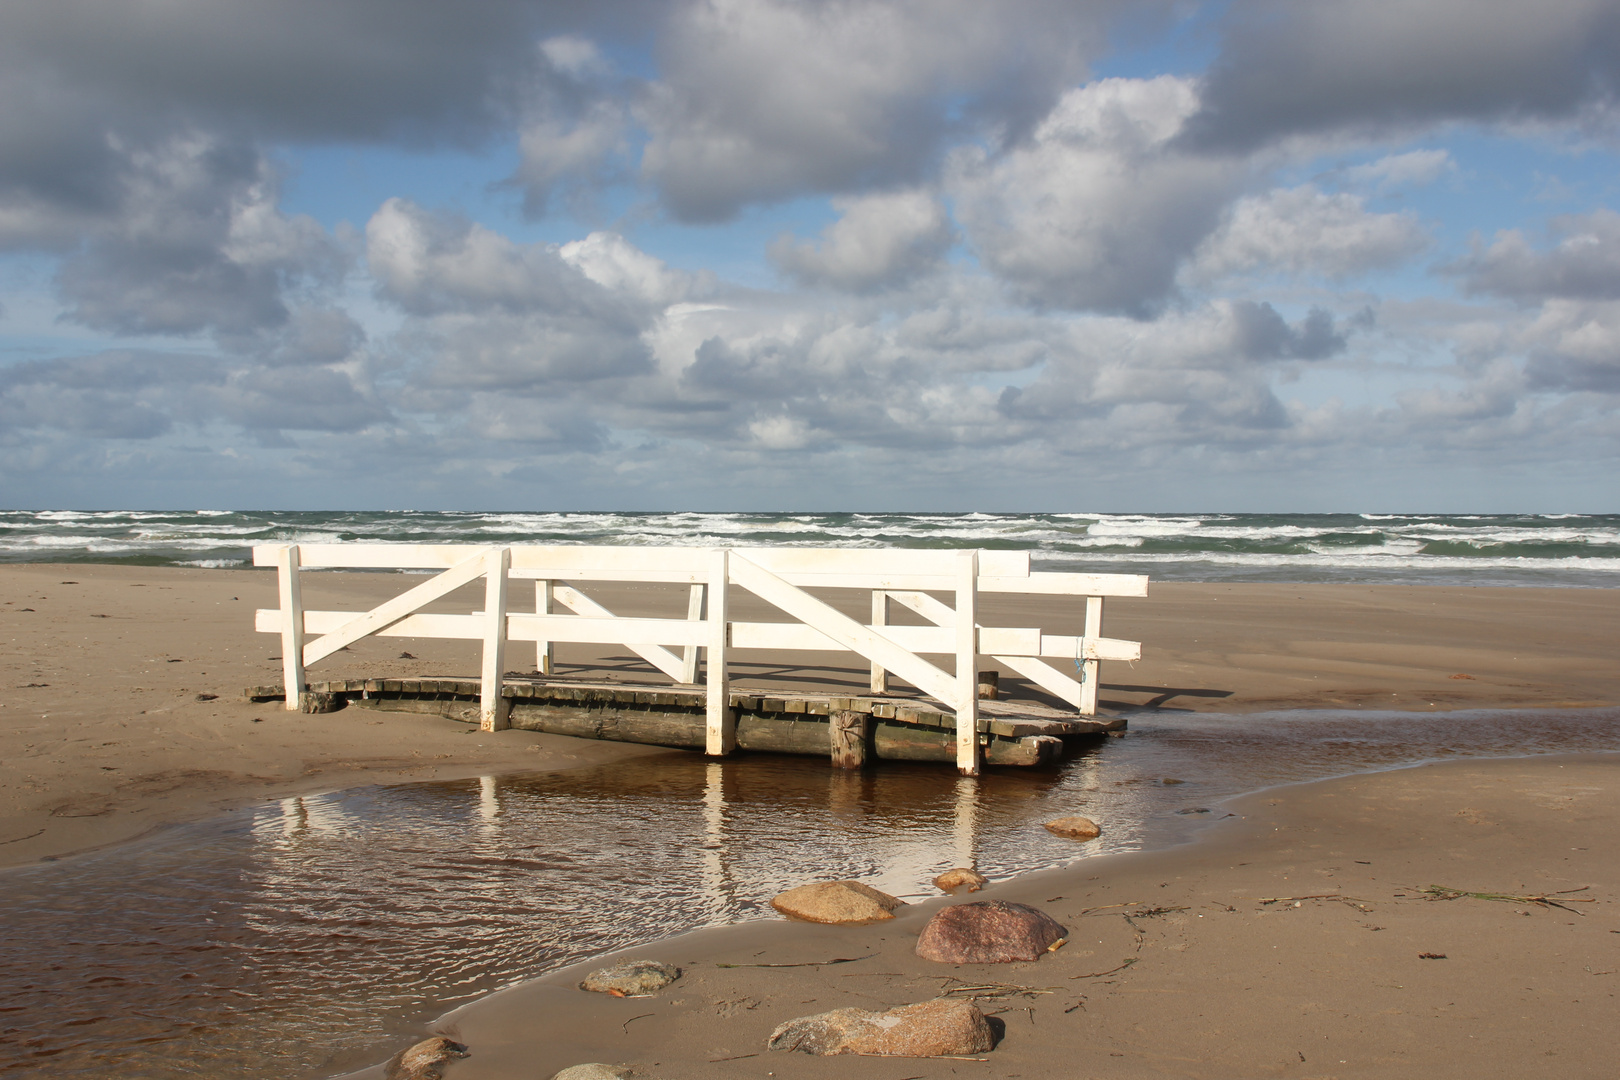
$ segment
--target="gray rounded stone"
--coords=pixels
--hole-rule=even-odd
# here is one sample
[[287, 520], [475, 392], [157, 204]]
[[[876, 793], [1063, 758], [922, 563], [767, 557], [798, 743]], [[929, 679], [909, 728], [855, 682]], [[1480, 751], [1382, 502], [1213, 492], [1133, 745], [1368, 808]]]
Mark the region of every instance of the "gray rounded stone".
[[592, 972], [578, 985], [582, 990], [608, 994], [620, 997], [636, 997], [647, 996], [665, 987], [680, 977], [682, 971], [674, 966], [651, 960], [635, 960]]

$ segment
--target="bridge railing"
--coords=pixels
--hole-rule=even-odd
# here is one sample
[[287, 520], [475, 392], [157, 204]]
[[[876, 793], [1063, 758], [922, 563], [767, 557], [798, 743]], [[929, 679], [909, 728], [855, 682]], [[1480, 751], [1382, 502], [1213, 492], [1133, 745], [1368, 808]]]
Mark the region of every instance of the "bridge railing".
[[[726, 754], [734, 747], [735, 720], [729, 707], [728, 653], [737, 649], [855, 652], [871, 663], [873, 693], [886, 692], [891, 672], [955, 712], [958, 767], [967, 774], [979, 771], [978, 659], [987, 655], [1088, 715], [1095, 715], [1100, 661], [1139, 659], [1140, 643], [1102, 637], [1103, 597], [1147, 595], [1147, 576], [1031, 572], [1028, 552], [977, 550], [421, 545], [344, 543], [254, 547], [254, 564], [278, 568], [279, 607], [256, 612], [256, 630], [281, 635], [287, 707], [299, 708], [308, 668], [355, 641], [374, 635], [482, 641], [480, 718], [485, 731], [507, 727], [506, 704], [501, 692], [509, 642], [532, 642], [539, 671], [549, 675], [556, 643], [614, 644], [629, 647], [676, 682], [694, 684], [703, 658], [708, 754]], [[433, 570], [440, 572], [369, 611], [309, 610], [302, 603], [301, 572], [307, 568]], [[981, 594], [1010, 594], [1085, 597], [1084, 634], [1048, 635], [1038, 628], [985, 626], [980, 615]], [[648, 582], [688, 586], [688, 611], [685, 619], [620, 617], [584, 592], [582, 585], [594, 582]], [[788, 615], [791, 622], [734, 621], [729, 612], [732, 589], [744, 589]], [[871, 592], [871, 623], [850, 618], [808, 590], [836, 588]], [[421, 609], [482, 578], [484, 610], [467, 614], [428, 613]], [[534, 583], [534, 612], [511, 609], [513, 582]], [[895, 625], [888, 620], [894, 603], [916, 612], [932, 625]], [[1078, 680], [1044, 660], [1070, 660], [1081, 670]], [[953, 656], [949, 672], [924, 655]]]

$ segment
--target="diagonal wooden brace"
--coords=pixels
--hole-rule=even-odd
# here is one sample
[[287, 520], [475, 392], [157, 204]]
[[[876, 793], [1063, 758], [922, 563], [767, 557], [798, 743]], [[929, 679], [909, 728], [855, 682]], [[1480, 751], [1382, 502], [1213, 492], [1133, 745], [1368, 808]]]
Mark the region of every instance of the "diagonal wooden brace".
[[354, 642], [389, 626], [414, 613], [417, 609], [482, 576], [486, 572], [488, 552], [498, 549], [487, 549], [462, 562], [304, 646], [303, 661], [307, 667]]

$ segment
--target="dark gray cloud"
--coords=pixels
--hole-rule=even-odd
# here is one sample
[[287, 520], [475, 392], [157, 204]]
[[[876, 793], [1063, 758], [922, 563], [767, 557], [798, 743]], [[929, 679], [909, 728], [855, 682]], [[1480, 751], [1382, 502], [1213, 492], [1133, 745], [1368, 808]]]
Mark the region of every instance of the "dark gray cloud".
[[1487, 248], [1476, 242], [1470, 255], [1445, 267], [1446, 272], [1460, 277], [1468, 293], [1497, 295], [1524, 302], [1537, 302], [1552, 297], [1589, 300], [1620, 299], [1620, 214], [1603, 207], [1587, 215], [1562, 216], [1552, 219], [1550, 232], [1558, 241], [1549, 248], [1535, 248], [1521, 230], [1500, 231]]
[[1620, 3], [1610, 0], [1342, 0], [1238, 0], [1227, 13], [1220, 52], [1206, 78], [1200, 112], [1191, 119], [1181, 141], [1200, 148], [1246, 152], [1286, 136], [1347, 130], [1375, 131], [1426, 126], [1446, 121], [1569, 120], [1591, 107], [1611, 103], [1620, 84]]
[[223, 367], [211, 358], [120, 349], [90, 356], [26, 362], [0, 367], [0, 429], [19, 430], [53, 429], [99, 438], [147, 440], [168, 432], [175, 424], [176, 414], [184, 415], [190, 395], [223, 386], [227, 376]]
[[1345, 352], [1348, 340], [1348, 329], [1337, 326], [1331, 313], [1319, 308], [1313, 309], [1297, 324], [1290, 326], [1268, 302], [1236, 301], [1231, 306], [1235, 331], [1235, 343], [1242, 355], [1255, 359], [1286, 359], [1319, 360]]
[[308, 282], [335, 283], [347, 269], [347, 257], [312, 219], [284, 217], [276, 208], [276, 180], [265, 160], [253, 149], [194, 137], [175, 141], [136, 158], [133, 170], [123, 178], [118, 217], [90, 231], [82, 245], [62, 261], [56, 282], [70, 319], [116, 334], [190, 334], [209, 329], [238, 334], [278, 325], [287, 319], [286, 292]]

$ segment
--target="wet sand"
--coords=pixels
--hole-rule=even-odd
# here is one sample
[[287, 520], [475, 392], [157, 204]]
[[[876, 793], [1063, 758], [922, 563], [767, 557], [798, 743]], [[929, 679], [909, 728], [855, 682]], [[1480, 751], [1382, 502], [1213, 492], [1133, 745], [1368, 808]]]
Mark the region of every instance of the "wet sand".
[[[678, 964], [686, 974], [657, 997], [615, 999], [574, 988], [593, 963], [563, 970], [467, 1007], [446, 1019], [473, 1055], [446, 1071], [451, 1080], [515, 1080], [590, 1061], [632, 1065], [638, 1077], [920, 1078], [925, 1077], [1346, 1077], [1613, 1076], [1613, 1027], [1620, 988], [1620, 754], [1445, 763], [1269, 790], [1228, 804], [1238, 816], [1215, 823], [1197, 843], [1168, 851], [1106, 856], [996, 884], [975, 895], [914, 905], [889, 922], [851, 929], [772, 921], [700, 931], [620, 954]], [[771, 1029], [787, 1019], [844, 1007], [880, 1010], [990, 983], [1010, 992], [980, 991], [980, 1005], [1005, 1026], [999, 1045], [980, 1060], [818, 1058], [764, 1049]], [[921, 961], [912, 951], [920, 926], [944, 903], [989, 897], [1043, 908], [1071, 931], [1067, 946], [1035, 963], [954, 966]], [[1565, 905], [1429, 895], [1428, 887], [1552, 898]]]
[[[453, 721], [402, 714], [303, 715], [241, 699], [244, 686], [280, 682], [279, 640], [252, 630], [253, 608], [276, 606], [274, 574], [268, 572], [67, 564], [0, 565], [0, 866], [21, 864], [118, 842], [163, 826], [274, 798], [385, 781], [437, 779], [595, 764], [662, 751], [512, 731], [486, 736]], [[1150, 708], [1229, 712], [1330, 707], [1418, 710], [1500, 707], [1577, 707], [1620, 703], [1620, 665], [1613, 664], [1613, 643], [1620, 639], [1620, 590], [1384, 586], [1160, 584], [1148, 598], [1109, 600], [1104, 634], [1143, 641], [1142, 662], [1104, 664], [1102, 706], [1114, 711]], [[478, 670], [475, 644], [369, 638], [313, 670], [312, 677], [470, 674]], [[832, 654], [834, 669], [807, 670], [804, 655], [738, 655], [733, 674], [739, 686], [865, 686], [866, 670]], [[402, 591], [398, 574], [307, 574], [308, 605], [359, 609]], [[1059, 634], [1080, 632], [1079, 606], [1043, 598], [985, 598], [988, 617], [1005, 625], [1030, 624]], [[560, 651], [562, 674], [603, 673], [629, 681], [659, 678], [646, 664], [619, 651]], [[684, 614], [684, 596], [623, 586], [591, 590], [620, 613]], [[447, 597], [443, 610], [472, 610], [482, 604], [479, 589]], [[1038, 691], [1006, 677], [1003, 691], [1038, 698]], [[508, 666], [527, 670], [534, 662], [514, 645]], [[743, 597], [739, 617], [765, 614]], [[865, 600], [842, 598], [853, 613]]]

